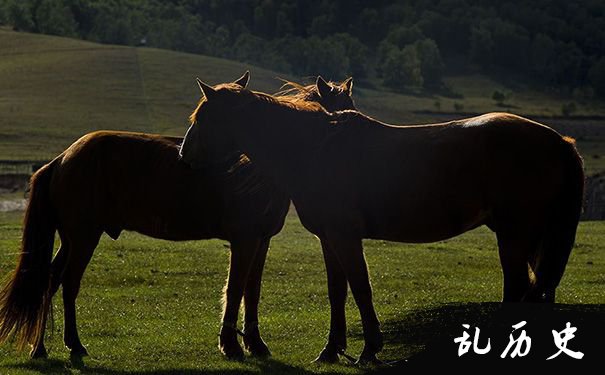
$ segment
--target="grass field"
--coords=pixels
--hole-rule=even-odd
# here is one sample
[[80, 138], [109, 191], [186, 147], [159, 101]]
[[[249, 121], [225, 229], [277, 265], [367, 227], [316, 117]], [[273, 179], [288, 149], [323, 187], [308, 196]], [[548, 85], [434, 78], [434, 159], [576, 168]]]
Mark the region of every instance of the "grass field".
[[[129, 130], [177, 135], [184, 134], [188, 117], [200, 95], [194, 79], [198, 77], [212, 84], [236, 79], [247, 69], [252, 70], [251, 88], [269, 92], [277, 91], [280, 86], [279, 76], [300, 81], [300, 77], [287, 77], [282, 74], [227, 60], [158, 49], [103, 45], [77, 40], [36, 34], [20, 33], [0, 28], [0, 149], [0, 159], [50, 159], [86, 132], [101, 129]], [[358, 82], [353, 89], [356, 102], [362, 111], [383, 121], [394, 123], [420, 123], [464, 117], [469, 113], [480, 113], [506, 110], [550, 123], [548, 117], [560, 115], [562, 105], [574, 100], [578, 108], [575, 116], [605, 116], [605, 101], [579, 100], [535, 91], [516, 83], [514, 87], [508, 87], [485, 76], [447, 76], [444, 81], [458, 97], [447, 97], [439, 95], [404, 95], [387, 91], [376, 81]], [[579, 139], [580, 150], [585, 154], [589, 172], [593, 173], [605, 169], [604, 120], [590, 120], [584, 133], [570, 132]], [[491, 98], [494, 89], [509, 94], [508, 107], [499, 107]], [[558, 120], [555, 125], [567, 123], [572, 120]], [[343, 80], [345, 76], [324, 78]], [[454, 109], [455, 104], [463, 105], [461, 109]]]
[[[285, 229], [273, 240], [264, 275], [260, 322], [265, 339], [273, 352], [273, 358], [265, 361], [248, 358], [242, 363], [225, 361], [217, 350], [217, 335], [220, 318], [220, 298], [228, 263], [228, 252], [222, 241], [170, 242], [155, 240], [133, 233], [126, 233], [116, 242], [104, 236], [85, 275], [78, 303], [80, 336], [92, 355], [81, 364], [72, 364], [62, 344], [62, 318], [61, 297], [55, 298], [55, 326], [49, 361], [29, 361], [24, 353], [18, 353], [9, 345], [0, 346], [0, 373], [18, 374], [51, 373], [96, 373], [105, 374], [160, 373], [164, 374], [244, 372], [259, 373], [357, 373], [361, 370], [343, 362], [337, 365], [321, 366], [310, 363], [324, 343], [329, 323], [329, 309], [323, 262], [318, 241], [301, 227], [295, 213], [290, 213]], [[457, 319], [475, 320], [484, 313], [471, 311], [484, 302], [496, 302], [500, 299], [501, 277], [494, 236], [488, 229], [481, 228], [456, 238], [438, 243], [420, 245], [398, 244], [381, 241], [365, 241], [365, 247], [374, 287], [375, 303], [385, 331], [386, 346], [381, 358], [395, 360], [423, 352], [433, 336], [458, 328]], [[581, 223], [576, 246], [559, 290], [557, 301], [575, 308], [597, 308], [601, 318], [605, 312], [605, 255], [601, 249], [605, 238], [605, 224], [600, 222]], [[4, 275], [13, 267], [21, 233], [19, 213], [2, 213], [0, 217], [0, 273]], [[350, 297], [347, 306], [349, 328], [349, 352], [357, 356], [362, 346], [359, 315]], [[451, 303], [461, 307], [450, 314]], [[452, 344], [450, 352], [455, 353], [457, 347]]]

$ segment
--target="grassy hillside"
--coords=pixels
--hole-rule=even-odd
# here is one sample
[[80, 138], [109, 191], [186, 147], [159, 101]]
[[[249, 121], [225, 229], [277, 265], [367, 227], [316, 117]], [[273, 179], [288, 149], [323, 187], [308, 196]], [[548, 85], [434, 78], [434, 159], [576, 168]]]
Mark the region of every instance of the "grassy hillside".
[[[50, 159], [86, 132], [98, 129], [116, 129], [179, 135], [183, 134], [187, 125], [187, 118], [200, 96], [194, 78], [199, 77], [212, 84], [236, 79], [247, 69], [252, 71], [251, 88], [271, 92], [279, 90], [280, 83], [276, 78], [285, 75], [256, 67], [221, 59], [157, 49], [104, 45], [71, 39], [35, 34], [19, 33], [0, 28], [0, 159]], [[539, 119], [544, 116], [560, 115], [561, 106], [572, 100], [524, 89], [519, 85], [515, 88], [505, 87], [483, 76], [459, 76], [444, 79], [456, 97], [446, 97], [438, 95], [399, 94], [387, 91], [375, 82], [365, 82], [354, 87], [354, 95], [361, 110], [381, 120], [394, 123], [414, 123], [444, 120], [463, 117], [470, 113], [507, 110]], [[566, 132], [578, 137], [591, 172], [605, 168], [602, 161], [605, 154], [601, 146], [605, 141], [600, 131], [604, 121], [593, 121], [587, 131], [579, 135], [572, 129]], [[595, 116], [605, 115], [605, 102], [577, 102], [576, 115]], [[490, 98], [495, 89], [510, 94], [505, 107], [500, 107]], [[325, 77], [339, 80], [347, 77]]]
[[[23, 159], [52, 157], [86, 132], [98, 129], [115, 129], [175, 134], [183, 134], [187, 124], [187, 117], [194, 107], [199, 97], [195, 76], [213, 83], [235, 79], [250, 67], [223, 60], [158, 50], [115, 46], [107, 46], [76, 40], [40, 35], [0, 31], [0, 132], [0, 158]], [[254, 72], [254, 87], [261, 90], [271, 90], [277, 86], [273, 73], [256, 68]]]
[[[295, 214], [291, 213], [282, 232], [274, 238], [265, 269], [259, 319], [262, 332], [273, 353], [270, 360], [247, 359], [242, 363], [225, 361], [218, 352], [217, 341], [221, 309], [220, 298], [227, 272], [228, 252], [220, 241], [167, 242], [125, 231], [117, 242], [104, 235], [84, 276], [78, 303], [80, 336], [92, 356], [84, 359], [84, 369], [79, 362], [71, 362], [62, 342], [62, 308], [60, 292], [54, 300], [55, 328], [48, 342], [51, 349], [49, 361], [29, 361], [25, 353], [17, 353], [10, 343], [0, 347], [0, 374], [166, 374], [258, 374], [364, 373], [343, 360], [339, 365], [321, 366], [310, 363], [324, 345], [329, 325], [329, 308], [323, 261], [318, 240], [302, 227]], [[514, 315], [494, 315], [493, 306], [481, 303], [499, 301], [501, 293], [501, 273], [494, 234], [484, 227], [449, 240], [431, 244], [401, 244], [384, 241], [364, 241], [374, 292], [374, 302], [385, 332], [385, 348], [381, 356], [385, 360], [396, 360], [427, 352], [432, 339], [439, 337], [445, 342], [445, 352], [426, 361], [455, 355], [457, 348], [452, 339], [462, 333], [460, 323], [478, 324], [484, 336], [491, 318], [507, 327], [502, 333], [492, 336], [493, 354], [506, 346], [510, 325], [527, 319], [530, 333], [534, 340], [531, 353], [555, 352], [549, 330], [563, 328], [566, 321], [579, 328], [569, 347], [586, 353], [586, 360], [574, 365], [583, 366], [593, 362], [601, 349], [598, 339], [603, 333], [605, 253], [601, 250], [605, 235], [604, 222], [584, 222], [580, 226], [575, 247], [557, 296], [560, 308], [574, 315], [568, 320], [558, 314], [544, 327], [548, 342], [538, 342], [536, 325], [550, 315], [524, 312], [518, 321]], [[0, 213], [0, 276], [12, 270], [21, 234], [21, 213]], [[350, 294], [347, 303], [349, 354], [358, 355], [363, 345], [359, 313]], [[462, 361], [456, 364], [468, 371], [476, 364]], [[523, 368], [528, 365], [526, 361], [507, 363]], [[593, 310], [602, 315], [595, 321], [589, 319]], [[544, 364], [544, 356], [534, 357], [534, 364]]]

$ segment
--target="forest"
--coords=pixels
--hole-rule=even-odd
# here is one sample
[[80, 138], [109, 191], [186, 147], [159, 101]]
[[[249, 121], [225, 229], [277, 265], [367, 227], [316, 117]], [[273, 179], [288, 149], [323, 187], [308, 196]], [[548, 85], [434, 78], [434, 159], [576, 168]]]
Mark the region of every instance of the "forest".
[[347, 0], [223, 0], [0, 0], [0, 23], [15, 30], [71, 37], [103, 43], [154, 47], [227, 58], [264, 67], [285, 73], [306, 76], [321, 74], [332, 79], [341, 79], [350, 74], [368, 86], [375, 80], [397, 92], [411, 88], [423, 90], [443, 90], [443, 75], [479, 72], [513, 82], [523, 82], [544, 90], [588, 98], [605, 96], [605, 3], [601, 0], [570, 1], [566, 0], [504, 1], [437, 0], [375, 1]]

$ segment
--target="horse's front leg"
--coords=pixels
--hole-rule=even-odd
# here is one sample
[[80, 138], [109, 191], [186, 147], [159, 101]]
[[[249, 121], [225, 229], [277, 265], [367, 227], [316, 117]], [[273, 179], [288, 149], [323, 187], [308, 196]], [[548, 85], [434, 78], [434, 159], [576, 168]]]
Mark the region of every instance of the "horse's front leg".
[[252, 265], [244, 293], [244, 332], [243, 341], [245, 349], [249, 351], [253, 356], [260, 357], [267, 357], [271, 354], [267, 346], [261, 337], [258, 325], [258, 308], [261, 290], [261, 281], [266, 257], [270, 242], [270, 238], [266, 238], [261, 241]]
[[231, 242], [231, 251], [229, 273], [226, 287], [224, 293], [224, 307], [221, 330], [219, 336], [219, 348], [224, 355], [230, 359], [242, 359], [244, 354], [236, 335], [241, 332], [237, 327], [239, 308], [241, 302], [251, 266], [260, 242], [260, 239], [236, 239]]
[[321, 244], [326, 268], [328, 288], [328, 295], [331, 309], [330, 330], [327, 343], [315, 361], [320, 362], [334, 363], [338, 361], [338, 354], [343, 353], [347, 346], [346, 337], [346, 324], [345, 305], [347, 293], [347, 280], [343, 269], [332, 249], [330, 249], [327, 241], [322, 239]]
[[349, 234], [342, 234], [337, 232], [327, 233], [328, 244], [338, 259], [343, 268], [361, 316], [365, 345], [358, 361], [359, 364], [376, 363], [380, 362], [376, 357], [377, 353], [382, 350], [383, 344], [383, 339], [379, 321], [373, 305], [372, 296], [372, 292], [367, 265], [363, 252], [362, 242], [360, 237]]

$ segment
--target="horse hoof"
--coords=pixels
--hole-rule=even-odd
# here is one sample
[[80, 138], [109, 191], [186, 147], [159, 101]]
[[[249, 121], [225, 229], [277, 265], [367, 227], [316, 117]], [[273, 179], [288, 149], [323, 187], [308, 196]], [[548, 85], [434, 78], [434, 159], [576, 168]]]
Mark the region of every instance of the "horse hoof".
[[244, 353], [242, 349], [239, 345], [239, 344], [231, 347], [225, 346], [220, 346], [219, 349], [226, 359], [236, 361], [243, 361], [244, 359]]
[[363, 367], [383, 367], [387, 366], [387, 364], [376, 357], [376, 354], [365, 354], [363, 352], [355, 364], [358, 366]]
[[235, 331], [226, 331], [224, 326], [219, 336], [218, 345], [220, 351], [224, 356], [227, 360], [242, 361], [244, 358], [244, 354], [243, 350], [238, 341], [236, 336]]
[[251, 356], [258, 358], [266, 358], [271, 356], [271, 352], [266, 344], [258, 334], [254, 335], [250, 335], [246, 334], [243, 339], [244, 349], [249, 352]]
[[222, 351], [223, 354], [227, 360], [239, 362], [244, 361], [244, 355], [243, 351], [239, 352], [235, 351], [232, 352]]
[[326, 348], [324, 348], [313, 362], [314, 363], [322, 363], [331, 364], [338, 363], [339, 359], [337, 351]]
[[89, 356], [87, 349], [83, 346], [79, 346], [79, 347], [72, 348], [70, 351], [70, 356], [73, 357], [84, 357]]
[[271, 356], [271, 352], [270, 351], [266, 345], [261, 345], [263, 346], [258, 345], [260, 346], [255, 346], [247, 347], [247, 349], [251, 356], [258, 358], [266, 358]]
[[43, 346], [42, 348], [38, 348], [32, 349], [32, 351], [30, 353], [30, 358], [33, 359], [46, 359], [48, 358], [48, 354], [45, 348]]

